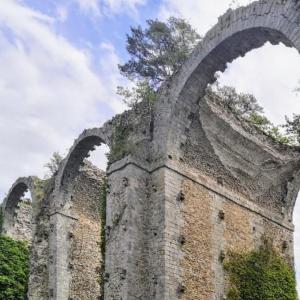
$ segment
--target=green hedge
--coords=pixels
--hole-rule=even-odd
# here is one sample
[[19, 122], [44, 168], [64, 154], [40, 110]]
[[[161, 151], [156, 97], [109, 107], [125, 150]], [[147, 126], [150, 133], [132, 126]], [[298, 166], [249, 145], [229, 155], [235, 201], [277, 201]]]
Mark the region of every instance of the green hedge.
[[291, 266], [282, 258], [276, 252], [270, 244], [266, 244], [258, 250], [250, 252], [245, 254], [231, 253], [225, 264], [225, 269], [228, 273], [230, 281], [230, 288], [227, 295], [227, 299], [232, 300], [297, 300], [296, 285], [295, 275]]
[[0, 300], [22, 300], [27, 299], [26, 293], [27, 293], [29, 270], [29, 252], [27, 244], [24, 242], [19, 241], [15, 241], [8, 237], [0, 236]]

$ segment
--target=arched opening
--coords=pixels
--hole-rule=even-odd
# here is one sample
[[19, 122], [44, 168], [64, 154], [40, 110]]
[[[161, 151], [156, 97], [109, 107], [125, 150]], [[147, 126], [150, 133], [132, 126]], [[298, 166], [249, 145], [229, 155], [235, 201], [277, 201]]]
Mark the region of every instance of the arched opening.
[[[234, 87], [238, 93], [249, 94], [253, 95], [257, 100], [259, 105], [263, 107], [265, 115], [275, 127], [277, 127], [282, 135], [286, 135], [285, 128], [281, 125], [285, 124], [285, 117], [292, 118], [294, 114], [300, 114], [299, 94], [296, 91], [299, 86], [300, 72], [300, 56], [297, 50], [293, 48], [288, 48], [281, 44], [275, 47], [267, 43], [262, 47], [247, 53], [245, 57], [239, 58], [232, 63], [228, 65], [226, 70], [222, 73], [218, 73], [218, 84], [221, 89], [225, 86]], [[295, 227], [294, 244], [294, 251], [298, 293], [300, 292], [300, 202], [298, 198], [295, 205], [293, 218]]]
[[61, 203], [55, 204], [60, 206], [59, 213], [62, 218], [69, 219], [66, 221], [62, 221], [64, 226], [60, 228], [59, 222], [55, 224], [59, 232], [59, 236], [65, 235], [67, 243], [63, 254], [59, 253], [55, 255], [62, 255], [56, 259], [59, 261], [63, 259], [66, 267], [65, 272], [61, 270], [57, 277], [64, 277], [66, 290], [57, 291], [56, 297], [62, 297], [62, 293], [70, 299], [77, 299], [85, 295], [85, 299], [102, 299], [104, 291], [104, 282], [103, 277], [104, 273], [105, 245], [106, 192], [106, 155], [108, 148], [104, 143], [103, 138], [93, 132], [79, 138], [75, 143], [65, 160], [61, 171], [58, 175], [58, 186], [61, 195], [60, 199]]
[[19, 178], [13, 185], [4, 201], [3, 208], [3, 233], [7, 235], [16, 240], [22, 240], [31, 243], [33, 237], [34, 223], [33, 202], [35, 201], [34, 188], [34, 178]]

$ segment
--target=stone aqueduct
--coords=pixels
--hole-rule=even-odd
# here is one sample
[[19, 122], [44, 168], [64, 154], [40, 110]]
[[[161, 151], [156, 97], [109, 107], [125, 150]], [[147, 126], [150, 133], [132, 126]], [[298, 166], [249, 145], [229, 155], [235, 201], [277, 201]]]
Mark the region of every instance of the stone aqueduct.
[[248, 250], [260, 246], [262, 236], [267, 236], [289, 262], [293, 263], [293, 231], [292, 214], [300, 184], [300, 149], [277, 144], [265, 135], [231, 117], [216, 106], [204, 100], [206, 87], [215, 81], [215, 72], [225, 70], [226, 64], [269, 41], [273, 44], [283, 43], [300, 51], [300, 0], [259, 0], [245, 7], [227, 11], [199, 44], [179, 72], [161, 88], [158, 100], [150, 111], [147, 104], [141, 103], [136, 109], [115, 117], [101, 128], [85, 130], [75, 142], [45, 194], [41, 206], [35, 206], [38, 179], [34, 177], [18, 179], [12, 187], [3, 203], [5, 220], [3, 229], [14, 237], [14, 220], [16, 207], [24, 192], [29, 189], [31, 193], [35, 218], [32, 242], [31, 276], [29, 284], [29, 299], [96, 299], [101, 296], [71, 297], [70, 290], [74, 267], [70, 265], [70, 248], [74, 230], [79, 219], [73, 209], [74, 193], [93, 195], [86, 190], [76, 189], [75, 183], [85, 158], [94, 147], [104, 143], [113, 150], [120, 141], [125, 150], [110, 163], [107, 170], [109, 191], [106, 202], [106, 224], [104, 299], [223, 299], [226, 280], [219, 255], [230, 250]]

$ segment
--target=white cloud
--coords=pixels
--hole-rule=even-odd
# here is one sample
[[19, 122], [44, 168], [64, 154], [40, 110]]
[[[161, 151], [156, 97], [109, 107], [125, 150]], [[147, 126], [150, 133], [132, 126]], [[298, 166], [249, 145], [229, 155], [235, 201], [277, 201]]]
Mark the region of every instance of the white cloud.
[[69, 12], [68, 11], [68, 7], [63, 5], [58, 5], [56, 9], [56, 13], [58, 21], [63, 22], [65, 22], [67, 20]]
[[[136, 8], [138, 5], [142, 5], [146, 3], [146, 0], [103, 0], [103, 3], [109, 7], [113, 12], [117, 12], [120, 13], [124, 9], [128, 10], [132, 12], [136, 12]], [[100, 1], [101, 3], [101, 0]]]
[[[197, 0], [199, 1], [191, 0], [163, 0], [160, 10], [160, 17], [164, 18], [168, 18], [170, 16], [179, 16], [184, 18], [190, 22], [195, 29], [203, 36], [217, 21], [218, 17], [224, 13], [228, 8], [237, 6], [237, 1], [227, 0]], [[246, 0], [242, 0], [238, 1], [240, 5], [247, 4], [252, 1]]]
[[95, 16], [99, 16], [102, 14], [106, 14], [108, 15], [113, 14], [117, 14], [126, 12], [130, 14], [134, 14], [138, 13], [136, 8], [138, 5], [142, 5], [146, 3], [146, 0], [73, 0], [74, 2], [78, 4], [81, 10], [85, 13], [91, 13]]
[[0, 138], [1, 142], [0, 153], [0, 198], [18, 176], [40, 175], [44, 173], [43, 166], [54, 151], [65, 152], [72, 144], [75, 137], [85, 128], [98, 125], [107, 119], [107, 114], [120, 112], [125, 108], [115, 95], [116, 86], [121, 80], [118, 74], [116, 63], [118, 59], [112, 46], [108, 47], [103, 52], [103, 47], [99, 47], [99, 53], [102, 53], [101, 61], [95, 66], [99, 68], [100, 75], [93, 71], [90, 57], [86, 49], [80, 50], [76, 48], [61, 36], [57, 35], [52, 28], [53, 20], [47, 16], [36, 12], [19, 4], [18, 2], [9, 0], [0, 0], [0, 7], [0, 112]]
[[99, 1], [97, 0], [75, 0], [75, 2], [79, 5], [80, 9], [86, 13], [92, 13], [97, 16], [98, 16], [102, 13], [101, 12], [99, 4]]

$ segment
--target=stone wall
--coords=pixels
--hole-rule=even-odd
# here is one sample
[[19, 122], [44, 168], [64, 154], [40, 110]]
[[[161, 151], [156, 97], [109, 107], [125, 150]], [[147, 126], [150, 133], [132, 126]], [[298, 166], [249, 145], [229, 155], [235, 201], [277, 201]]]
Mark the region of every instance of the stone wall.
[[14, 212], [13, 222], [13, 226], [7, 229], [8, 230], [4, 233], [14, 239], [19, 240], [27, 241], [31, 243], [33, 227], [33, 212], [32, 203], [30, 199], [22, 199], [18, 204], [18, 205]]
[[75, 179], [71, 211], [72, 215], [76, 217], [76, 221], [73, 228], [68, 237], [71, 243], [70, 252], [70, 257], [69, 266], [71, 274], [70, 291], [69, 299], [96, 300], [100, 299], [100, 285], [103, 279], [101, 277], [101, 262], [103, 258], [100, 251], [101, 235], [101, 230], [105, 230], [101, 227], [100, 212], [101, 198], [103, 179], [106, 174], [90, 164], [86, 164], [80, 171], [79, 175]]
[[48, 268], [49, 264], [53, 259], [49, 254], [49, 236], [51, 228], [49, 220], [50, 218], [50, 203], [52, 199], [52, 194], [54, 187], [54, 177], [48, 181], [44, 183], [43, 190], [42, 188], [43, 195], [42, 199], [36, 205], [36, 214], [34, 217], [34, 221], [35, 225], [33, 234], [32, 243], [30, 250], [30, 267], [28, 295], [29, 299], [36, 300], [49, 299], [49, 295], [48, 284], [49, 278], [48, 274], [49, 270]]
[[216, 192], [190, 180], [184, 180], [183, 185], [183, 191], [185, 198], [182, 207], [182, 212], [184, 223], [181, 230], [182, 254], [181, 266], [182, 270], [182, 284], [184, 287], [183, 299], [197, 299], [201, 300], [214, 299], [222, 299], [226, 294], [226, 277], [223, 268], [223, 262], [229, 252], [247, 253], [252, 250], [257, 249], [263, 244], [265, 238], [271, 240], [275, 248], [289, 263], [293, 262], [292, 228], [287, 228], [267, 218], [236, 203], [224, 196]]

